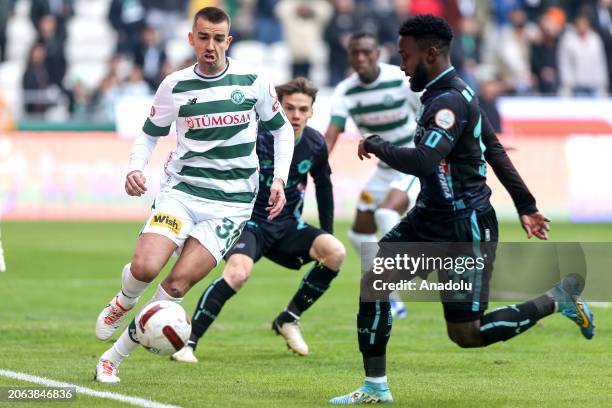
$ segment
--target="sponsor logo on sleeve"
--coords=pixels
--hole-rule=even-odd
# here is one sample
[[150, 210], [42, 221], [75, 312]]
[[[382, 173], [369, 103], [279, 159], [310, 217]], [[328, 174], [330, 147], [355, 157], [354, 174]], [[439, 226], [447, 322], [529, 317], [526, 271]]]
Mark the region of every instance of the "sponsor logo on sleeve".
[[150, 117], [154, 117], [156, 113], [156, 110], [154, 106], [151, 106], [150, 115]]

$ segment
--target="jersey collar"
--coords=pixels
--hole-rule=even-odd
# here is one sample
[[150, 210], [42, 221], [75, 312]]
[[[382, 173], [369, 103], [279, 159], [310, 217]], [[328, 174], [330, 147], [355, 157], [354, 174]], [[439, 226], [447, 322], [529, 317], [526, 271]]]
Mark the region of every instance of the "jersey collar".
[[455, 70], [456, 69], [452, 66], [451, 66], [445, 70], [428, 83], [425, 85], [425, 89], [428, 89], [438, 82], [438, 81], [451, 72]]
[[224, 70], [218, 74], [213, 76], [206, 76], [201, 74], [198, 69], [198, 65], [197, 62], [194, 66], [193, 70], [196, 75], [201, 79], [208, 80], [213, 80], [218, 79], [227, 73], [228, 70], [230, 65], [230, 58], [226, 57], [226, 66]]

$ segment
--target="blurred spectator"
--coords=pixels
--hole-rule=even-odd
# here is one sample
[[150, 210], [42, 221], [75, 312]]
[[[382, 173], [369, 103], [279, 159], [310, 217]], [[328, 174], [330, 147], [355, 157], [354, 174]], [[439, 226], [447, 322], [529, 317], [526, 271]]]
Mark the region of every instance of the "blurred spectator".
[[497, 42], [496, 52], [497, 54], [495, 59], [497, 72], [509, 91], [516, 94], [525, 94], [530, 90], [532, 83], [531, 75], [529, 45], [530, 39], [528, 35], [526, 26], [527, 22], [525, 12], [521, 9], [514, 9], [510, 14], [510, 25], [502, 27]]
[[120, 84], [119, 89], [119, 94], [122, 96], [144, 96], [152, 94], [149, 86], [144, 79], [142, 69], [138, 66], [134, 65], [126, 81]]
[[335, 12], [326, 29], [325, 34], [325, 41], [327, 42], [329, 51], [329, 68], [330, 72], [329, 85], [334, 86], [344, 79], [348, 72], [349, 68], [348, 55], [347, 50], [349, 37], [354, 32], [360, 30], [360, 22], [357, 16], [356, 7], [354, 0], [335, 0]]
[[77, 81], [73, 84], [71, 93], [70, 104], [70, 111], [73, 120], [87, 120], [91, 114], [91, 95], [87, 89], [81, 81]]
[[257, 0], [256, 5], [256, 28], [255, 34], [258, 41], [268, 44], [274, 43], [282, 40], [282, 30], [279, 22], [274, 14], [274, 10], [279, 0]]
[[522, 4], [521, 0], [492, 0], [492, 9], [491, 11], [494, 18], [494, 22], [496, 26], [500, 27], [504, 27], [510, 23], [510, 16], [513, 11], [520, 9]]
[[323, 39], [323, 33], [327, 24], [331, 17], [333, 12], [333, 8], [327, 0], [280, 0], [276, 6], [275, 12], [282, 24], [284, 38], [289, 48], [292, 60], [292, 77], [296, 77], [300, 76], [309, 77], [310, 68], [312, 63], [313, 49], [319, 49], [324, 46]]
[[57, 37], [61, 44], [65, 42], [67, 35], [67, 23], [70, 17], [74, 15], [73, 0], [31, 0], [30, 16], [34, 26], [36, 29], [40, 29], [40, 21], [44, 16], [51, 15], [55, 18], [57, 27]]
[[67, 65], [64, 48], [64, 42], [61, 38], [57, 28], [57, 19], [52, 15], [45, 15], [39, 21], [39, 37], [38, 42], [44, 45], [46, 51], [45, 64], [48, 74], [50, 83], [58, 86], [63, 91], [65, 91], [63, 80], [66, 73]]
[[557, 57], [559, 36], [565, 23], [565, 13], [559, 8], [554, 7], [550, 9], [538, 19], [538, 32], [533, 42], [531, 49], [531, 70], [535, 78], [536, 84], [536, 89], [543, 94], [557, 94], [559, 83], [558, 62]]
[[389, 63], [395, 65], [400, 65], [400, 59], [397, 47], [398, 30], [401, 25], [410, 15], [410, 0], [391, 0], [392, 4], [392, 7], [382, 23], [383, 28], [386, 34], [383, 34], [381, 39], [379, 39], [383, 47], [385, 47], [389, 56]]
[[134, 61], [137, 65], [141, 67], [143, 72], [144, 78], [151, 88], [156, 90], [163, 79], [161, 75], [161, 70], [163, 65], [166, 61], [165, 47], [161, 44], [158, 33], [154, 29], [147, 27], [143, 30], [142, 37], [142, 41], [136, 51]]
[[607, 59], [608, 73], [608, 79], [609, 93], [612, 94], [612, 0], [599, 0], [595, 10], [595, 26], [603, 41]]
[[455, 35], [456, 37], [451, 46], [451, 61], [461, 76], [473, 89], [478, 90], [478, 85], [476, 79], [476, 75], [480, 58], [480, 47], [481, 49], [480, 33], [475, 18], [471, 17], [464, 17], [460, 22], [460, 27], [458, 31]]
[[117, 52], [125, 54], [132, 57], [135, 53], [140, 41], [140, 35], [144, 26], [145, 10], [141, 0], [112, 0], [109, 10], [109, 20], [112, 26], [116, 31], [118, 36], [117, 45]]
[[119, 79], [111, 73], [102, 80], [92, 99], [92, 107], [95, 114], [95, 119], [102, 122], [110, 122], [114, 120], [114, 109], [115, 105], [119, 99], [120, 94], [119, 83]]
[[45, 62], [46, 54], [46, 50], [43, 44], [35, 43], [30, 50], [26, 70], [24, 74], [22, 83], [24, 91], [23, 96], [25, 113], [44, 114], [52, 103], [52, 97], [51, 99], [48, 92], [51, 88], [51, 83]]
[[501, 133], [502, 131], [501, 117], [497, 107], [497, 98], [502, 95], [505, 89], [505, 85], [500, 81], [492, 77], [489, 78], [483, 78], [479, 90], [479, 103], [482, 110], [497, 133]]
[[579, 96], [606, 95], [608, 87], [608, 71], [603, 42], [597, 33], [592, 30], [588, 14], [580, 14], [575, 20], [573, 28], [567, 29], [560, 41], [558, 55], [562, 94], [567, 95], [571, 94]]
[[187, 0], [143, 0], [146, 11], [146, 21], [147, 25], [152, 27], [160, 34], [162, 43], [165, 43], [174, 37], [176, 29], [186, 17], [187, 9]]
[[6, 58], [7, 27], [9, 18], [13, 15], [15, 3], [16, 0], [0, 0], [0, 63], [2, 63]]
[[410, 15], [423, 14], [434, 14], [432, 15], [443, 17], [445, 13], [444, 5], [444, 1], [440, 0], [411, 0], [410, 9]]

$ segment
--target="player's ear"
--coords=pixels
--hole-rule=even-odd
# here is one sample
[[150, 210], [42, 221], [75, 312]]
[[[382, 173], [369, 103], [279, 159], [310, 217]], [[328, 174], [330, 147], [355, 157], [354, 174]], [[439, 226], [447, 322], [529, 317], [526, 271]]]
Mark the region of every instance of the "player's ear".
[[233, 40], [233, 36], [229, 35], [227, 37], [227, 44], [228, 48], [229, 46]]
[[190, 45], [192, 46], [196, 45], [194, 43], [194, 37], [193, 32], [190, 31], [188, 34], [188, 40]]

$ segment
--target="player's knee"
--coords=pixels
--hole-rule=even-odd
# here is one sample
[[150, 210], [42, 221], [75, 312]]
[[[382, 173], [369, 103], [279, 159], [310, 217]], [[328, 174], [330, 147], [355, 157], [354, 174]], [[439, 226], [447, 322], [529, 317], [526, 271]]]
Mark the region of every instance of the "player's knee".
[[150, 282], [155, 279], [159, 272], [160, 268], [144, 256], [134, 255], [131, 264], [130, 270], [134, 278], [140, 281], [145, 282]]
[[461, 325], [462, 327], [447, 327], [447, 332], [449, 339], [462, 348], [469, 348], [482, 347], [483, 345], [479, 330], [474, 325]]
[[237, 291], [244, 285], [251, 275], [252, 267], [252, 261], [249, 259], [243, 259], [239, 256], [232, 256], [228, 261], [227, 265], [223, 272], [223, 277], [231, 288]]
[[187, 282], [180, 279], [176, 279], [169, 275], [164, 281], [162, 286], [168, 295], [174, 298], [182, 298], [186, 293], [189, 289], [191, 285]]
[[346, 256], [346, 250], [343, 244], [336, 238], [330, 234], [326, 234], [318, 237], [313, 244], [313, 249], [317, 260], [328, 268], [334, 270], [339, 270]]

